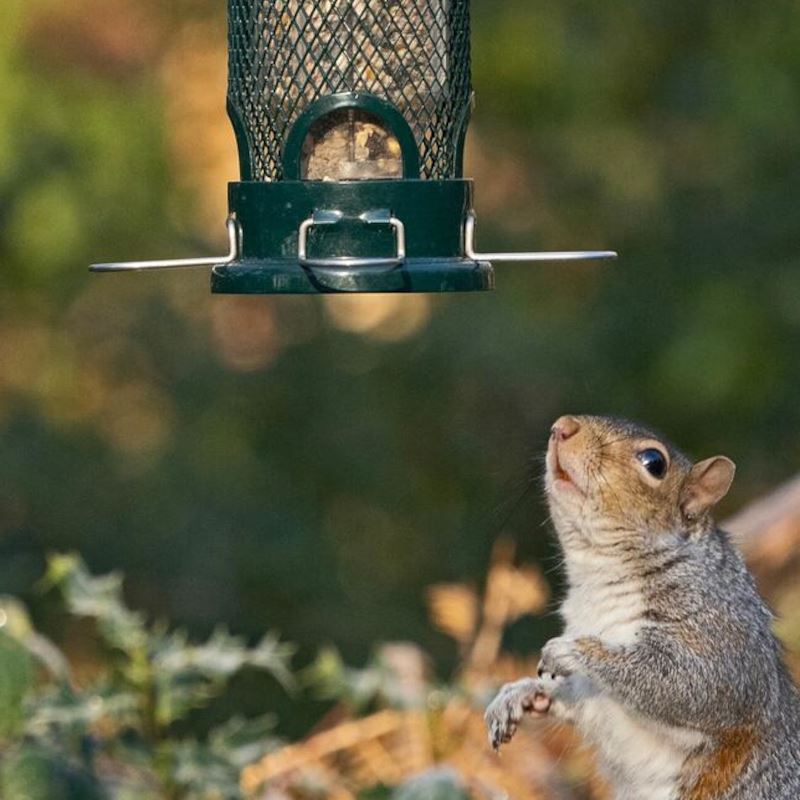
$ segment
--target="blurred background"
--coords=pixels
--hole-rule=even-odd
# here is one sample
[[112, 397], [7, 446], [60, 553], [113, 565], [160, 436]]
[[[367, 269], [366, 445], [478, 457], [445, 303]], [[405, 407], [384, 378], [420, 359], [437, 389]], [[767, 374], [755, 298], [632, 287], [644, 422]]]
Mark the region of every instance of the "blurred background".
[[[540, 564], [557, 590], [554, 553], [540, 496], [538, 459], [552, 419], [563, 412], [607, 412], [640, 418], [659, 428], [697, 457], [724, 451], [740, 468], [727, 513], [797, 472], [800, 461], [800, 222], [796, 203], [800, 185], [800, 6], [790, 2], [597, 2], [526, 0], [473, 0], [473, 77], [477, 100], [467, 150], [467, 174], [475, 177], [482, 250], [614, 248], [622, 255], [615, 265], [498, 266], [496, 293], [457, 296], [212, 297], [205, 270], [109, 277], [86, 272], [91, 261], [207, 254], [225, 251], [226, 181], [237, 179], [235, 140], [225, 116], [226, 60], [225, 3], [219, 0], [3, 0], [0, 15], [0, 590], [27, 600], [39, 627], [65, 648], [79, 670], [95, 658], [83, 627], [65, 619], [35, 587], [49, 551], [78, 551], [93, 571], [124, 570], [129, 604], [203, 637], [221, 622], [248, 639], [274, 627], [299, 645], [298, 666], [330, 643], [357, 666], [383, 641], [409, 640], [421, 644], [444, 674], [456, 664], [457, 646], [428, 624], [424, 588], [443, 580], [481, 585], [496, 537], [511, 536], [523, 558]], [[292, 700], [268, 677], [247, 674], [209, 714], [279, 709], [280, 731], [294, 737], [307, 731], [322, 710], [312, 699]], [[547, 614], [510, 626], [505, 646], [523, 655], [532, 653], [555, 631], [558, 621]]]

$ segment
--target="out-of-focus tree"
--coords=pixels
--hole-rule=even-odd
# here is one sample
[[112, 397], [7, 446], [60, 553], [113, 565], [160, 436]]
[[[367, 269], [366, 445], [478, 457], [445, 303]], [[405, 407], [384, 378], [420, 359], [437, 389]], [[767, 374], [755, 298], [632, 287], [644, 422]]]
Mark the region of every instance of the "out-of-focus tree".
[[[84, 267], [94, 260], [216, 251], [224, 246], [225, 180], [236, 178], [234, 140], [224, 116], [225, 36], [223, 0], [2, 0], [0, 57], [0, 590], [26, 595], [42, 628], [76, 652], [84, 645], [77, 630], [55, 631], [55, 611], [29, 593], [48, 549], [79, 549], [94, 569], [123, 568], [130, 577], [129, 602], [207, 635], [219, 620], [250, 636], [275, 619], [301, 646], [301, 658], [328, 640], [356, 663], [381, 639], [414, 639], [446, 665], [456, 658], [452, 642], [428, 629], [420, 596], [429, 583], [479, 578], [498, 528], [518, 536], [527, 556], [544, 560], [551, 552], [535, 485], [535, 455], [554, 416], [567, 410], [594, 410], [643, 417], [701, 456], [722, 449], [739, 463], [738, 493], [729, 507], [797, 470], [800, 447], [800, 270], [800, 232], [796, 210], [800, 116], [800, 8], [791, 3], [650, 1], [638, 4], [475, 0], [473, 48], [477, 101], [466, 169], [476, 176], [481, 245], [488, 248], [614, 246], [623, 256], [614, 266], [501, 266], [494, 295], [439, 297], [212, 298], [203, 273], [89, 277]], [[547, 617], [506, 633], [513, 648], [533, 650], [553, 629]], [[252, 677], [234, 685], [245, 706], [257, 707], [266, 688]], [[304, 730], [314, 714], [297, 706], [280, 717], [288, 731]]]

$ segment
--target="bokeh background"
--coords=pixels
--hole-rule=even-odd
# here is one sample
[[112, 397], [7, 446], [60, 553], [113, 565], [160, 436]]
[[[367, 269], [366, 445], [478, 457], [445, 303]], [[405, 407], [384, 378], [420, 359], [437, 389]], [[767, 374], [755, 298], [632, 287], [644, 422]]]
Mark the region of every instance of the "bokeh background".
[[[272, 627], [300, 645], [298, 665], [333, 643], [349, 663], [361, 664], [381, 640], [419, 641], [445, 672], [456, 660], [455, 646], [427, 623], [423, 589], [441, 580], [481, 583], [495, 537], [506, 533], [557, 582], [554, 554], [536, 481], [550, 420], [564, 411], [609, 412], [637, 417], [659, 427], [697, 457], [724, 451], [740, 466], [728, 513], [795, 473], [800, 462], [800, 6], [790, 2], [645, 0], [635, 3], [521, 0], [473, 0], [473, 76], [477, 99], [467, 151], [467, 173], [475, 177], [482, 249], [615, 248], [622, 254], [616, 265], [498, 266], [496, 292], [480, 296], [212, 297], [205, 270], [126, 276], [88, 275], [91, 261], [204, 254], [225, 250], [226, 181], [237, 180], [235, 142], [224, 113], [226, 70], [225, 2], [209, 0], [2, 0], [0, 21], [0, 590], [28, 600], [39, 625], [79, 662], [94, 657], [82, 627], [65, 623], [34, 588], [48, 551], [78, 550], [94, 572], [122, 569], [131, 605], [204, 636], [220, 622], [251, 638]], [[320, 713], [311, 700], [292, 701], [268, 679], [246, 674], [214, 714], [278, 707], [283, 732], [300, 735]], [[536, 650], [558, 624], [548, 616], [512, 627], [507, 647], [525, 654]]]

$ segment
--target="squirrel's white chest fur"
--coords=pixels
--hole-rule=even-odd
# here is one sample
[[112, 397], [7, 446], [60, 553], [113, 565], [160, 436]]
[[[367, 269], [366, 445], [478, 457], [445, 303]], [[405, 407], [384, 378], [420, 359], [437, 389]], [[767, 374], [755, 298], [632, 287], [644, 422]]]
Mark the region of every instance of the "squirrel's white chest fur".
[[[587, 679], [579, 678], [577, 687], [581, 698], [575, 708], [574, 722], [584, 737], [596, 746], [601, 767], [616, 789], [615, 800], [673, 800], [676, 796], [681, 770], [687, 755], [703, 741], [698, 733], [671, 728], [625, 708], [612, 697], [601, 691]], [[604, 569], [597, 569], [591, 576], [571, 587], [561, 607], [561, 612], [566, 624], [564, 635], [568, 637], [597, 636], [610, 645], [624, 645], [633, 643], [642, 625], [644, 602], [637, 580], [614, 579]]]
[[566, 624], [565, 635], [572, 637], [583, 636], [596, 636], [611, 645], [624, 645], [633, 643], [641, 626], [644, 604], [639, 587], [636, 583], [623, 582], [611, 585], [599, 581], [584, 582], [570, 589], [561, 607], [561, 614]]

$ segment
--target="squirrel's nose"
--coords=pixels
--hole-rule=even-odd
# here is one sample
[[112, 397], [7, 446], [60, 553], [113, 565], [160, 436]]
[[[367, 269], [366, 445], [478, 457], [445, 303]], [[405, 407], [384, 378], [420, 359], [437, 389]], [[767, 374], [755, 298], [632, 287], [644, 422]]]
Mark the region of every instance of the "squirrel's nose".
[[580, 429], [580, 424], [578, 420], [571, 416], [562, 416], [554, 423], [551, 429], [551, 435], [553, 439], [560, 441], [564, 441], [575, 435]]

